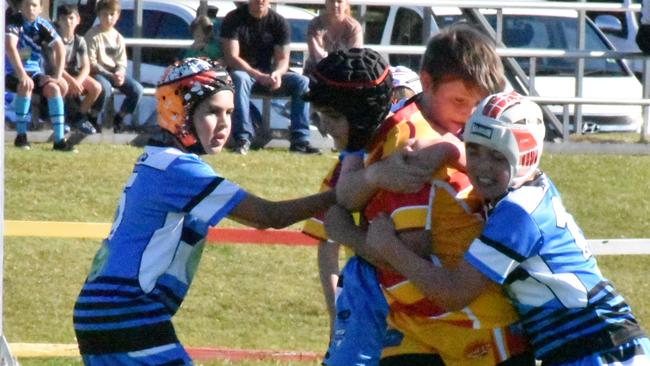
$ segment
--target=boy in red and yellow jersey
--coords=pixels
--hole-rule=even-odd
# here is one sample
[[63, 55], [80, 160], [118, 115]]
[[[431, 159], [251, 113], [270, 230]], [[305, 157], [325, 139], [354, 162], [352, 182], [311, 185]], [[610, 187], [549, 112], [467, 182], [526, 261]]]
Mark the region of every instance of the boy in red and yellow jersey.
[[[504, 85], [503, 68], [489, 40], [468, 26], [453, 26], [431, 39], [424, 56], [420, 73], [423, 91], [385, 121], [375, 135], [365, 163], [359, 158], [351, 157], [344, 160], [337, 190], [339, 203], [351, 210], [366, 206], [366, 218], [371, 220], [382, 211], [389, 214], [403, 239], [422, 257], [431, 256], [432, 260], [444, 266], [453, 265], [459, 261], [470, 242], [480, 231], [482, 225], [480, 201], [473, 193], [463, 167], [463, 149], [456, 137], [476, 105], [484, 96], [502, 89]], [[461, 311], [445, 313], [405, 277], [393, 272], [373, 255], [371, 248], [365, 247], [367, 258], [379, 268], [378, 277], [390, 308], [388, 319], [389, 330], [383, 341], [382, 365], [487, 365], [534, 364], [534, 360], [525, 350], [525, 341], [511, 325], [518, 320], [511, 306], [496, 287]], [[328, 233], [331, 238], [363, 247], [366, 235], [361, 228], [349, 226], [349, 215], [339, 206], [328, 212]], [[401, 167], [408, 164], [439, 166], [428, 178], [428, 183], [404, 180], [392, 185], [393, 177], [400, 174]], [[456, 163], [441, 159], [440, 150], [434, 155], [410, 153], [424, 141], [444, 142], [450, 151], [456, 150]], [[380, 177], [377, 172], [391, 165], [397, 167], [397, 173]], [[412, 144], [412, 138], [421, 141], [409, 149], [403, 148]], [[440, 164], [431, 164], [436, 158]]]

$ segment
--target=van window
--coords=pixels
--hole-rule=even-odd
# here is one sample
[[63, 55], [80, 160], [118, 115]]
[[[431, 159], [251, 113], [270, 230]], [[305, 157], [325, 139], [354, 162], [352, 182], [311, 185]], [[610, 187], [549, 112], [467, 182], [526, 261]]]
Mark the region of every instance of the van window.
[[[421, 16], [416, 12], [408, 8], [400, 7], [397, 12], [395, 19], [394, 27], [391, 36], [391, 45], [419, 45], [423, 44], [423, 39], [422, 35], [423, 29], [423, 22]], [[410, 55], [390, 54], [390, 65], [401, 65], [406, 66], [414, 70], [419, 70], [420, 66], [420, 56], [416, 55]]]
[[387, 21], [389, 12], [389, 8], [384, 6], [368, 6], [366, 10], [366, 19], [364, 41], [367, 44], [380, 44], [382, 39], [383, 31]]
[[[503, 19], [503, 42], [507, 47], [570, 50], [577, 50], [577, 22], [576, 18], [544, 16], [520, 15], [505, 15]], [[574, 76], [577, 68], [576, 59], [560, 58], [546, 58], [542, 57], [536, 61], [537, 75]], [[625, 69], [618, 60], [610, 59], [586, 58], [585, 63], [585, 76], [617, 76], [628, 75]], [[602, 51], [609, 50], [608, 46], [596, 31], [593, 23], [587, 22], [585, 32], [585, 49], [592, 51]], [[526, 73], [529, 68], [529, 58], [516, 58], [519, 63]], [[495, 27], [496, 19], [495, 15], [485, 15], [492, 26]]]
[[[142, 38], [165, 39], [191, 39], [191, 35], [187, 22], [177, 15], [161, 11], [144, 9], [143, 14]], [[141, 49], [142, 63], [152, 64], [165, 67], [180, 57], [183, 52], [182, 48], [160, 48], [144, 47]], [[133, 38], [134, 11], [131, 9], [122, 9], [116, 28], [125, 38]], [[128, 48], [129, 58], [131, 58], [132, 49]]]

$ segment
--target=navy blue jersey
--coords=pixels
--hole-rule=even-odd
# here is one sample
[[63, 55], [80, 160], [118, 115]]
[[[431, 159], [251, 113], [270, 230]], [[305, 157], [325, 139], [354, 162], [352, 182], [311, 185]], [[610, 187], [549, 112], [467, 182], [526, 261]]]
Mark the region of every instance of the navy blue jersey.
[[[8, 18], [5, 29], [6, 35], [17, 38], [17, 48], [25, 71], [29, 74], [39, 73], [42, 72], [42, 63], [44, 55], [43, 49], [52, 45], [56, 40], [60, 38], [54, 28], [48, 21], [41, 17], [37, 17], [34, 22], [29, 22], [19, 13], [15, 13]], [[5, 73], [10, 74], [15, 73], [9, 60], [5, 54]]]
[[[89, 274], [74, 307], [74, 325], [82, 354], [94, 354], [135, 351], [176, 342], [170, 321], [184, 299], [198, 265], [208, 228], [215, 225], [233, 209], [247, 194], [238, 186], [217, 175], [210, 166], [193, 154], [184, 153], [176, 148], [147, 146], [135, 166], [121, 196], [111, 231], [96, 255]], [[121, 347], [119, 339], [125, 341]]]
[[583, 235], [570, 214], [565, 210], [557, 190], [547, 176], [543, 175], [518, 189], [510, 191], [490, 212], [480, 237], [474, 240], [465, 256], [466, 260], [492, 280], [504, 286], [507, 293], [519, 313], [538, 359], [548, 361], [564, 361], [603, 351], [626, 342], [643, 334], [624, 299], [602, 275]]

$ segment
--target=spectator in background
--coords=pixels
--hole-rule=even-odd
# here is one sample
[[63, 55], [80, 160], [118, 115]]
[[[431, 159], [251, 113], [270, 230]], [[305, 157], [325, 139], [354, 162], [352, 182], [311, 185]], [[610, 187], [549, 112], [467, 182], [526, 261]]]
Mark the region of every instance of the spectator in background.
[[219, 41], [214, 37], [213, 28], [214, 30], [213, 23], [207, 15], [197, 15], [190, 25], [190, 31], [194, 41], [190, 48], [184, 53], [184, 57], [205, 57], [215, 61], [220, 60], [223, 56]]
[[304, 74], [307, 75], [315, 68], [316, 64], [330, 53], [340, 50], [347, 50], [351, 48], [361, 48], [363, 45], [363, 36], [361, 26], [350, 14], [350, 6], [348, 0], [326, 0], [325, 5], [325, 9], [321, 14], [310, 21], [307, 32], [307, 41], [309, 53], [304, 70]]
[[101, 84], [89, 76], [90, 68], [90, 62], [88, 56], [86, 43], [83, 37], [75, 34], [75, 30], [81, 21], [77, 6], [73, 4], [65, 4], [57, 7], [57, 20], [56, 25], [65, 47], [65, 67], [62, 75], [69, 87], [65, 96], [68, 103], [74, 101], [79, 105], [71, 124], [82, 132], [88, 134], [92, 134], [101, 129], [97, 122], [98, 115], [105, 104], [105, 99]]
[[646, 54], [650, 54], [650, 0], [642, 0], [641, 17], [638, 31], [636, 37], [636, 42], [641, 51], [642, 51]]
[[251, 94], [254, 87], [274, 94], [291, 96], [290, 152], [309, 154], [320, 153], [319, 149], [310, 145], [309, 138], [310, 134], [308, 112], [308, 106], [302, 97], [308, 90], [308, 79], [300, 74], [289, 72], [290, 44], [290, 30], [287, 20], [269, 7], [269, 0], [249, 0], [247, 4], [242, 5], [226, 15], [220, 30], [220, 37], [226, 65], [230, 68], [235, 88], [235, 108], [233, 116], [233, 137], [236, 143], [234, 152], [244, 155], [249, 151], [254, 131], [249, 109]]
[[[107, 98], [112, 94], [112, 87], [116, 88], [126, 96], [113, 121], [113, 129], [115, 133], [123, 132], [127, 129], [124, 125], [124, 119], [128, 114], [132, 114], [140, 101], [143, 91], [141, 84], [126, 74], [127, 64], [127, 56], [124, 38], [114, 27], [119, 18], [121, 9], [119, 0], [99, 0], [96, 8], [99, 24], [90, 29], [85, 36], [88, 47], [88, 52], [91, 65], [91, 74], [102, 86]], [[133, 127], [137, 123], [132, 123]]]
[[[41, 0], [23, 0], [18, 2], [17, 12], [13, 12], [6, 20], [5, 37], [5, 85], [7, 89], [16, 93], [15, 103], [16, 123], [16, 137], [14, 143], [16, 147], [28, 150], [30, 146], [26, 135], [32, 93], [39, 94], [47, 99], [48, 111], [54, 134], [53, 138], [54, 142], [52, 149], [62, 151], [74, 151], [73, 147], [66, 141], [64, 134], [64, 106], [62, 97], [67, 91], [67, 84], [62, 76], [65, 52], [61, 39], [50, 23], [40, 16], [42, 9]], [[44, 57], [43, 48], [50, 48], [53, 53], [53, 71], [51, 75], [46, 75], [41, 67]]]
[[401, 108], [408, 99], [422, 92], [422, 88], [419, 75], [408, 67], [402, 66], [391, 66], [390, 69], [393, 79], [393, 86], [391, 102], [393, 106], [392, 106], [391, 111], [395, 111]]

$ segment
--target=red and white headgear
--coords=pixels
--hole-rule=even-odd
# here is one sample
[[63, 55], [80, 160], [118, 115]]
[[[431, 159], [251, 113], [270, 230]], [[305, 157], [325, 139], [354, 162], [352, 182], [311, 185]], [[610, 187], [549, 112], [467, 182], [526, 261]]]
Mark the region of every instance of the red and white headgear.
[[422, 93], [422, 88], [419, 75], [414, 71], [407, 67], [403, 66], [391, 66], [390, 69], [393, 79], [393, 88], [402, 87], [407, 87], [412, 90], [416, 94]]
[[165, 70], [157, 87], [155, 95], [157, 100], [158, 123], [162, 129], [166, 130], [176, 137], [183, 146], [189, 147], [197, 143], [198, 139], [192, 121], [192, 115], [197, 105], [219, 91], [226, 90], [233, 92], [233, 85], [230, 76], [224, 67], [214, 62], [198, 58], [187, 58], [171, 65]]
[[466, 143], [476, 143], [498, 151], [505, 155], [510, 165], [510, 186], [521, 184], [531, 177], [537, 170], [542, 153], [545, 130], [541, 108], [535, 103], [513, 91], [490, 95], [481, 102], [466, 124], [463, 137]]

